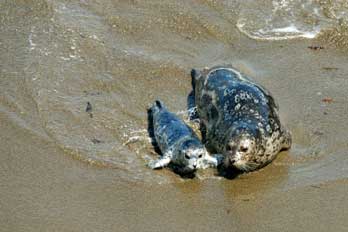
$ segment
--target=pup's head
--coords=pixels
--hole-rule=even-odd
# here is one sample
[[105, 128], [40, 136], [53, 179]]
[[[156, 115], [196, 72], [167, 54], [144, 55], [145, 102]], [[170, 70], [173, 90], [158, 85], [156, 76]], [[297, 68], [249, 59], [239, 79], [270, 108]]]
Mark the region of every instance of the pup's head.
[[182, 166], [181, 172], [186, 173], [195, 172], [197, 169], [199, 164], [204, 158], [207, 153], [206, 149], [205, 148], [200, 142], [201, 141], [194, 139], [196, 140], [189, 140], [185, 141], [182, 145], [181, 150], [179, 150], [179, 160], [180, 166]]

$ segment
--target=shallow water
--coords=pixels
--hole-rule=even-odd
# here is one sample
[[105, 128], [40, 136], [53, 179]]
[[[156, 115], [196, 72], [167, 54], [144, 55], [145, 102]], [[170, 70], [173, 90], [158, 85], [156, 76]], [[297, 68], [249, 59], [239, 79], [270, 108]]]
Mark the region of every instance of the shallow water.
[[347, 10], [348, 6], [347, 1], [333, 0], [326, 1], [324, 0], [309, 0], [305, 1], [297, 0], [284, 0], [278, 1], [274, 0], [256, 1], [243, 1], [237, 20], [237, 26], [240, 31], [253, 39], [266, 40], [281, 40], [297, 38], [314, 38], [319, 35], [322, 34], [334, 40], [339, 41], [346, 40], [346, 33], [348, 18]]
[[[205, 199], [218, 198], [216, 207], [230, 203], [236, 207], [232, 210], [239, 211], [244, 196], [272, 198], [276, 191], [296, 191], [300, 189], [348, 179], [347, 141], [348, 133], [347, 118], [348, 58], [342, 50], [346, 45], [345, 28], [345, 4], [333, 1], [310, 1], [303, 9], [298, 7], [298, 1], [280, 1], [276, 15], [269, 14], [274, 11], [275, 1], [264, 1], [264, 5], [251, 1], [102, 1], [83, 0], [79, 1], [48, 0], [30, 1], [17, 0], [0, 2], [0, 109], [2, 137], [1, 144], [10, 160], [2, 162], [12, 168], [4, 168], [5, 176], [15, 167], [25, 166], [27, 171], [35, 176], [33, 168], [40, 164], [41, 178], [18, 178], [20, 171], [11, 171], [16, 188], [6, 180], [4, 199], [9, 200], [12, 190], [21, 191], [18, 186], [25, 183], [36, 187], [38, 181], [49, 188], [47, 182], [56, 177], [62, 190], [57, 189], [57, 198], [64, 196], [66, 178], [79, 189], [71, 190], [77, 195], [92, 182], [96, 186], [109, 186], [116, 178], [119, 191], [116, 195], [121, 198], [129, 194], [131, 186], [139, 184], [143, 187], [134, 187], [137, 196], [142, 194], [142, 189], [157, 185], [156, 190], [170, 189], [169, 197], [180, 191], [179, 198], [190, 207], [201, 207], [207, 218], [216, 213], [204, 200], [195, 202], [185, 198], [197, 194]], [[189, 73], [192, 68], [202, 68], [219, 64], [232, 64], [271, 91], [279, 104], [281, 119], [293, 133], [294, 144], [290, 151], [281, 153], [273, 163], [260, 171], [243, 175], [234, 180], [226, 180], [217, 176], [213, 169], [199, 173], [198, 178], [191, 180], [184, 180], [167, 170], [153, 171], [146, 167], [147, 159], [156, 157], [147, 135], [147, 108], [156, 99], [162, 99], [171, 110], [185, 117], [187, 106], [187, 97], [191, 90]], [[80, 205], [78, 197], [67, 200], [77, 207], [77, 211], [68, 211], [73, 214], [83, 211], [83, 203], [89, 202], [90, 196], [85, 194]], [[118, 207], [132, 211], [142, 203], [130, 200]], [[315, 39], [288, 39], [309, 33], [315, 36], [318, 30], [322, 33]], [[144, 197], [153, 201], [159, 197], [155, 190], [147, 189]], [[96, 200], [116, 199], [110, 196], [116, 189], [110, 187], [108, 194]], [[87, 187], [93, 196], [103, 190]], [[26, 210], [37, 210], [36, 204], [28, 204]], [[150, 220], [150, 214], [145, 214], [139, 222]], [[28, 189], [29, 197], [34, 198], [37, 193]], [[232, 223], [244, 228], [241, 221]], [[53, 213], [46, 209], [40, 215]], [[259, 30], [269, 31], [264, 34], [257, 34]], [[182, 216], [177, 215], [177, 221], [184, 220]], [[64, 219], [60, 224], [68, 227], [69, 221], [64, 224]], [[307, 21], [309, 14], [314, 21]], [[312, 12], [318, 8], [318, 16]], [[48, 173], [52, 171], [60, 178]], [[250, 213], [242, 210], [241, 215]], [[88, 101], [91, 107], [86, 111]], [[16, 215], [20, 218], [28, 218], [22, 215]], [[258, 41], [265, 38], [268, 42]], [[142, 206], [149, 213], [150, 209]]]
[[[299, 164], [294, 167], [288, 164], [290, 177], [303, 174], [303, 180], [321, 164], [326, 164], [321, 170], [336, 169], [324, 175], [323, 179], [346, 177], [346, 164], [342, 158], [347, 146], [345, 117], [347, 110], [344, 91], [348, 86], [344, 76], [345, 67], [339, 67], [343, 56], [335, 66], [329, 51], [313, 52], [306, 48], [311, 42], [302, 42], [291, 55], [286, 45], [268, 43], [261, 45], [243, 38], [237, 31], [239, 21], [245, 10], [251, 10], [251, 5], [240, 4], [203, 2], [199, 3], [180, 3], [162, 2], [154, 3], [106, 1], [102, 4], [92, 1], [48, 1], [22, 2], [3, 2], [2, 13], [3, 30], [1, 43], [4, 50], [2, 65], [2, 93], [1, 104], [2, 112], [8, 114], [9, 118], [28, 130], [41, 136], [61, 148], [67, 153], [80, 160], [95, 164], [119, 169], [120, 176], [127, 180], [165, 182], [170, 180], [146, 168], [145, 164], [148, 159], [155, 156], [147, 134], [146, 108], [156, 99], [163, 99], [173, 111], [185, 113], [187, 108], [186, 99], [191, 90], [189, 72], [192, 67], [200, 68], [217, 64], [231, 63], [271, 90], [279, 102], [283, 121], [288, 124], [294, 135], [294, 145], [289, 157]], [[273, 6], [292, 12], [296, 2], [273, 2]], [[334, 98], [333, 102], [322, 102], [325, 97]], [[278, 59], [277, 64], [269, 61]], [[86, 112], [88, 102], [91, 108]], [[277, 25], [267, 25], [275, 29]], [[337, 160], [338, 164], [328, 161]], [[333, 168], [340, 164], [342, 168]]]

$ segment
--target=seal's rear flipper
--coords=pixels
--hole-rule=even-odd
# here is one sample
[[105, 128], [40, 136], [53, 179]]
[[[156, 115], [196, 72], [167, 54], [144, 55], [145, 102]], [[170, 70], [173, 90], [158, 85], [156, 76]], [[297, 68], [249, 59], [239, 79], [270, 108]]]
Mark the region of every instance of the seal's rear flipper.
[[160, 109], [162, 109], [164, 106], [163, 102], [159, 100], [156, 100], [155, 102], [156, 106]]
[[[153, 141], [155, 141], [154, 128], [153, 120], [154, 120], [155, 115], [161, 111], [164, 107], [163, 101], [157, 100], [152, 104], [152, 106], [148, 108], [147, 112], [148, 120], [148, 131], [149, 137], [153, 139]], [[152, 142], [152, 145], [156, 147], [157, 144], [154, 142]]]
[[156, 100], [153, 104], [149, 110], [152, 115], [155, 114], [155, 113], [160, 111], [160, 110], [165, 108], [165, 106], [163, 102], [159, 100]]

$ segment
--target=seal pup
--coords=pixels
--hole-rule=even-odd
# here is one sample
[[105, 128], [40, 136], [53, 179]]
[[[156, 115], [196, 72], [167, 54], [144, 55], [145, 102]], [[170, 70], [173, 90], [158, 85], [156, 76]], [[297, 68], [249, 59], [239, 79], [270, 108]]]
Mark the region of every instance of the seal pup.
[[218, 158], [210, 156], [206, 149], [192, 129], [173, 113], [168, 111], [164, 104], [161, 101], [157, 100], [150, 109], [150, 113], [152, 117], [153, 133], [157, 144], [162, 154], [162, 158], [152, 161], [147, 165], [152, 169], [156, 169], [164, 167], [171, 163], [175, 166], [175, 170], [180, 174], [186, 174], [193, 173], [198, 169], [204, 169], [210, 167], [216, 167], [218, 164]]
[[193, 69], [191, 72], [195, 102], [200, 120], [203, 139], [208, 149], [222, 154], [224, 158], [223, 163], [225, 167], [234, 167], [241, 171], [252, 171], [260, 168], [271, 162], [281, 150], [290, 148], [291, 144], [291, 134], [285, 127], [281, 125], [278, 114], [278, 106], [272, 96], [266, 89], [252, 81], [233, 68], [228, 66], [217, 66], [210, 69], [206, 69], [200, 72]]

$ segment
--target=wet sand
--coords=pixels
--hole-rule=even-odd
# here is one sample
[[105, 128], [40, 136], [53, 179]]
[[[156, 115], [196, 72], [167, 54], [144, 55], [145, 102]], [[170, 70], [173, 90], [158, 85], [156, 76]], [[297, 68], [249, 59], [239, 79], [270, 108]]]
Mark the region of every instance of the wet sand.
[[[225, 231], [344, 231], [347, 227], [346, 215], [348, 183], [346, 179], [333, 181], [285, 190], [279, 189], [279, 185], [287, 179], [276, 167], [268, 166], [262, 171], [245, 176], [237, 180], [192, 180], [181, 183], [160, 185], [136, 184], [118, 180], [117, 170], [101, 168], [90, 166], [72, 159], [59, 149], [7, 121], [1, 124], [1, 138], [1, 173], [0, 178], [1, 186], [1, 231], [168, 231], [210, 231], [214, 230]], [[7, 120], [1, 115], [2, 122]]]
[[[208, 1], [177, 3], [163, 1], [153, 4], [135, 1], [131, 3], [107, 1], [102, 5], [92, 1], [74, 1], [70, 4], [64, 1], [4, 1], [0, 7], [0, 110], [0, 218], [1, 230], [6, 231], [192, 231], [344, 231], [347, 226], [348, 155], [347, 92], [348, 58], [345, 51], [324, 39], [308, 40], [303, 39], [267, 42], [253, 40], [240, 33], [235, 26], [239, 4], [215, 3]], [[152, 171], [145, 166], [147, 157], [154, 158], [153, 149], [147, 141], [146, 107], [159, 97], [175, 112], [185, 112], [187, 96], [191, 90], [189, 74], [191, 68], [200, 68], [219, 64], [231, 64], [270, 90], [279, 104], [281, 119], [293, 133], [293, 146], [291, 150], [280, 153], [277, 159], [262, 170], [240, 176], [232, 180], [216, 176], [214, 169], [199, 173], [198, 178], [185, 181], [168, 170]], [[138, 136], [140, 141], [127, 145], [122, 144], [133, 136]], [[93, 108], [86, 113], [87, 101]], [[314, 46], [322, 46], [324, 49], [310, 49]]]

